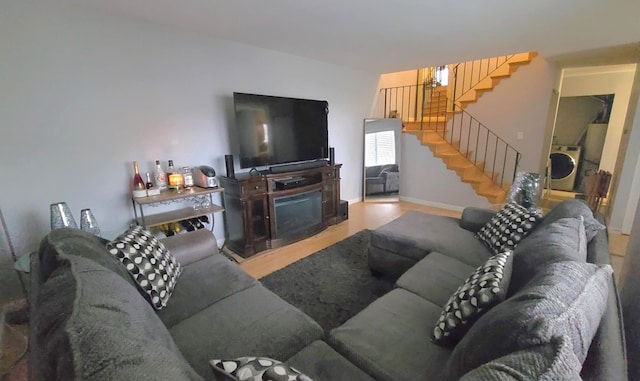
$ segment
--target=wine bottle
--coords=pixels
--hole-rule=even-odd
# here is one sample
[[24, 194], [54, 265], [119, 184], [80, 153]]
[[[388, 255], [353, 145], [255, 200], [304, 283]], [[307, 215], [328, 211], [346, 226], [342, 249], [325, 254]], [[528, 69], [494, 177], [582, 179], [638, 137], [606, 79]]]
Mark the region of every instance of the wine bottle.
[[168, 160], [168, 168], [167, 172], [168, 186], [169, 189], [174, 190], [178, 192], [181, 192], [184, 186], [184, 179], [182, 173], [175, 168], [172, 160]]
[[191, 219], [190, 220], [191, 224], [195, 226], [197, 229], [201, 229], [205, 227], [203, 223], [197, 218], [193, 218]]
[[133, 161], [134, 172], [133, 181], [133, 185], [132, 189], [133, 197], [138, 198], [147, 196], [146, 186], [141, 176], [140, 177], [139, 169], [137, 161]]
[[156, 165], [156, 169], [154, 173], [154, 177], [156, 188], [160, 190], [160, 191], [164, 191], [167, 190], [167, 179], [166, 174], [163, 170], [162, 168], [159, 160], [155, 160]]
[[196, 228], [191, 222], [190, 220], [181, 220], [180, 223], [187, 231], [194, 231]]

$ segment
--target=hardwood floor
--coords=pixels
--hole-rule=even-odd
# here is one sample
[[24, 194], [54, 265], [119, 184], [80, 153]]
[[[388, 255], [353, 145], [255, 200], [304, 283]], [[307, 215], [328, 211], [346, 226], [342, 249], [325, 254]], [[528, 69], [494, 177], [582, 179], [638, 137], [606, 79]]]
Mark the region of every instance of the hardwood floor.
[[274, 249], [263, 252], [242, 262], [240, 266], [251, 275], [258, 279], [312, 254], [364, 229], [374, 229], [400, 216], [410, 210], [417, 210], [435, 214], [456, 217], [461, 216], [459, 212], [401, 201], [399, 202], [360, 202], [349, 205], [349, 219], [331, 227], [316, 235], [281, 248]]
[[[374, 229], [393, 220], [411, 209], [441, 215], [456, 217], [460, 216], [460, 212], [421, 205], [403, 201], [399, 202], [360, 202], [349, 205], [349, 219], [331, 227], [314, 236], [283, 247], [262, 252], [255, 256], [243, 261], [240, 265], [244, 270], [257, 279], [263, 277], [292, 263], [346, 238], [364, 229]], [[610, 233], [610, 246], [612, 266], [617, 277], [621, 271], [625, 252], [629, 236], [614, 233]]]

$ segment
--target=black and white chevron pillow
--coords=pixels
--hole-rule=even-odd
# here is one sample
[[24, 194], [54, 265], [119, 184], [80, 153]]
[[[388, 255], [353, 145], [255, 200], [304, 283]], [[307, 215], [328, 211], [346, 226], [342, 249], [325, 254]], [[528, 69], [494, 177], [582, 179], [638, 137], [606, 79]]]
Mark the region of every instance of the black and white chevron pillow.
[[433, 331], [431, 339], [434, 343], [442, 345], [454, 345], [459, 341], [481, 315], [505, 299], [510, 281], [512, 265], [512, 252], [508, 251], [492, 256], [482, 265], [476, 269], [454, 293], [445, 305]]
[[495, 254], [508, 250], [513, 250], [521, 240], [525, 238], [542, 219], [542, 213], [536, 209], [528, 209], [512, 201], [506, 205], [484, 226], [474, 235], [485, 244]]
[[232, 360], [214, 359], [209, 361], [210, 365], [217, 379], [221, 379], [235, 381], [312, 381], [312, 379], [284, 363], [270, 358], [262, 357], [241, 357]]
[[182, 270], [180, 264], [164, 245], [151, 233], [139, 226], [133, 225], [129, 229], [112, 241], [107, 244], [107, 250], [125, 266], [140, 289], [157, 311], [164, 308], [172, 294]]

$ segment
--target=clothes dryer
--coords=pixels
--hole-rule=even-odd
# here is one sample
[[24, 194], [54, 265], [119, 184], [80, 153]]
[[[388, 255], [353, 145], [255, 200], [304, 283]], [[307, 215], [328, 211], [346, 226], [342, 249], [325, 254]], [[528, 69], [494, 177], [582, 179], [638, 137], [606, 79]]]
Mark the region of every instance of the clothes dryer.
[[552, 149], [550, 154], [551, 168], [551, 189], [567, 191], [572, 191], [574, 190], [580, 157], [581, 150], [581, 146], [563, 145], [552, 146]]

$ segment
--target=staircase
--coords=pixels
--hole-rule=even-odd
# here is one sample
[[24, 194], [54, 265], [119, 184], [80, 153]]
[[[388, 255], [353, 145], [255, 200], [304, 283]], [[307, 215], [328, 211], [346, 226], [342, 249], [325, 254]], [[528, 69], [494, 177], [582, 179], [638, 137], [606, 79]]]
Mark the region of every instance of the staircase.
[[[440, 86], [432, 77], [415, 88], [415, 102], [414, 117], [403, 117], [403, 131], [416, 136], [422, 145], [428, 146], [435, 156], [441, 159], [449, 169], [455, 171], [462, 181], [469, 184], [477, 194], [484, 197], [493, 204], [503, 203], [510, 189], [511, 183], [516, 173], [520, 155], [516, 150], [465, 111], [466, 106], [477, 101], [485, 92], [490, 91], [498, 85], [500, 81], [511, 76], [519, 67], [530, 62], [537, 54], [531, 52], [470, 62], [454, 65], [448, 86]], [[407, 108], [398, 104], [397, 99], [410, 104], [412, 100], [412, 91], [402, 88], [401, 95], [395, 94], [395, 105], [393, 101], [393, 89], [384, 89], [385, 109], [384, 115], [388, 115], [388, 110], [402, 110], [411, 116], [411, 105]]]

